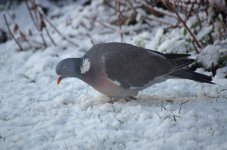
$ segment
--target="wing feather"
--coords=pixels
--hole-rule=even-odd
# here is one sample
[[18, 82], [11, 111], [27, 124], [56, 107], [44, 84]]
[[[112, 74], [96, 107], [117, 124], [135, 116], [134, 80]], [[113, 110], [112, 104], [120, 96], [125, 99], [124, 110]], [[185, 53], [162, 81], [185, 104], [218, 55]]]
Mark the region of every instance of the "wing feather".
[[101, 43], [103, 44], [98, 44], [92, 47], [91, 50], [84, 57], [94, 55], [101, 60], [106, 74], [108, 78], [114, 81], [118, 81], [122, 87], [126, 88], [135, 87], [143, 87], [147, 85], [151, 81], [156, 78], [166, 75], [178, 70], [187, 65], [193, 62], [195, 60], [187, 59], [168, 59], [164, 54], [150, 50], [134, 46], [129, 44], [119, 43]]
[[155, 53], [152, 52], [152, 51], [130, 45], [124, 46], [126, 45], [121, 45], [123, 46], [111, 47], [109, 52], [103, 53], [103, 54], [105, 61], [105, 68], [108, 79], [109, 78], [114, 81], [116, 80], [121, 83], [121, 84], [124, 88], [137, 87], [142, 87], [149, 83], [152, 80], [157, 77], [168, 73], [171, 69], [171, 62], [169, 62], [166, 58], [159, 54]]

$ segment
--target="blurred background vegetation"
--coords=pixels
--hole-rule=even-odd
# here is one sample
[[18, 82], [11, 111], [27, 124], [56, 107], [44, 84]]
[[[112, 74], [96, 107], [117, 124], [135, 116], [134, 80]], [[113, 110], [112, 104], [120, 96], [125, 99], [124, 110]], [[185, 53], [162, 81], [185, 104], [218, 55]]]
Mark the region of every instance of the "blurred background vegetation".
[[[164, 34], [170, 32], [175, 29], [180, 29], [187, 42], [190, 43], [197, 54], [201, 53], [205, 49], [210, 49], [206, 47], [227, 39], [227, 0], [183, 0], [185, 1], [177, 0], [102, 0], [102, 5], [108, 10], [113, 13], [106, 14], [110, 19], [105, 22], [98, 21], [97, 18], [91, 18], [99, 22], [102, 26], [106, 26], [106, 22], [109, 24], [118, 28], [121, 41], [128, 33], [122, 31], [122, 27], [126, 27], [138, 25], [145, 25], [145, 28], [140, 28], [137, 32], [144, 30], [152, 32], [153, 28], [160, 25], [164, 28]], [[43, 33], [47, 36], [53, 45], [57, 45], [52, 36], [49, 28], [51, 28], [64, 39], [75, 46], [79, 46], [68, 37], [67, 37], [58, 30], [52, 22], [51, 24], [51, 19], [59, 16], [56, 16], [49, 17], [48, 15], [50, 8], [43, 4], [44, 0], [0, 0], [0, 11], [6, 11], [12, 9], [23, 3], [25, 3], [32, 21], [36, 28], [36, 32], [38, 32], [42, 40], [42, 45], [36, 46], [32, 43], [31, 38], [35, 31], [30, 29], [28, 32], [23, 32], [22, 27], [17, 24], [16, 21], [10, 22], [10, 20], [15, 20], [14, 14], [8, 14], [3, 20], [8, 28], [0, 28], [0, 43], [4, 43], [9, 39], [14, 39], [18, 46], [20, 51], [32, 48], [39, 49], [47, 47], [48, 43], [46, 42]], [[202, 59], [197, 61], [197, 66], [201, 66], [215, 73], [216, 69], [221, 66], [225, 66], [227, 63], [227, 56], [226, 51], [221, 51], [217, 50], [217, 59], [208, 66], [204, 66]], [[57, 7], [62, 7], [66, 5], [79, 5], [84, 8], [89, 6], [96, 1], [88, 0], [49, 0], [48, 2]], [[143, 47], [144, 45], [142, 40], [137, 40], [135, 44]], [[28, 44], [27, 48], [23, 47], [23, 42]]]

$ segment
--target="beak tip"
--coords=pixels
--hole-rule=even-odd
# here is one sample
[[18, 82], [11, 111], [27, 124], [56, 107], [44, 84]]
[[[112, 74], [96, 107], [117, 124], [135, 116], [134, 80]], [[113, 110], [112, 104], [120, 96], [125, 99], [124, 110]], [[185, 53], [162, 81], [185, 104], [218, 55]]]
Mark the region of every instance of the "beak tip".
[[57, 85], [59, 85], [62, 79], [61, 76], [59, 76], [56, 82], [57, 82]]

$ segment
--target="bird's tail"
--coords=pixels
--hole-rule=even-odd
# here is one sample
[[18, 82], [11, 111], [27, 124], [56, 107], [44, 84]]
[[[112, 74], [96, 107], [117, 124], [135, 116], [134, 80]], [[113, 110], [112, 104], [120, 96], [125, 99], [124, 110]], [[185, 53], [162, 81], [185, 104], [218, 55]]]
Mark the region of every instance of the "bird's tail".
[[178, 70], [170, 74], [171, 75], [172, 75], [179, 78], [188, 79], [193, 80], [198, 82], [207, 83], [214, 84], [212, 81], [211, 83], [212, 79], [212, 78], [206, 75], [200, 73], [194, 72], [188, 69], [181, 69], [179, 70]]

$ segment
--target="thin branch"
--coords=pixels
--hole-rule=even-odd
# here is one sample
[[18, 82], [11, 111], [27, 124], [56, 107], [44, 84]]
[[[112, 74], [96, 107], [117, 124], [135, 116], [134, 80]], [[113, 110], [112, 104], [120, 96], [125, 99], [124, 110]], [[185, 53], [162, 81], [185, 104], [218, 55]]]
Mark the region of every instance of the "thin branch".
[[27, 9], [31, 18], [33, 23], [37, 30], [38, 30], [38, 24], [35, 20], [33, 15], [30, 9], [30, 7], [28, 3], [28, 0], [25, 1], [26, 7]]
[[40, 33], [40, 36], [43, 42], [44, 47], [47, 47], [47, 44], [43, 35], [41, 31]]
[[187, 100], [181, 103], [179, 104], [181, 105], [185, 104], [191, 100]]
[[[79, 47], [79, 45], [70, 40], [70, 39], [61, 33], [51, 22], [47, 17], [43, 15], [43, 17], [48, 24], [60, 35], [58, 36], [61, 36], [63, 40], [65, 40], [73, 45], [77, 47]], [[41, 12], [40, 11], [40, 13], [41, 13]]]
[[155, 14], [159, 14], [160, 15], [172, 17], [176, 19], [177, 19], [176, 16], [172, 15], [174, 14], [167, 13], [163, 11], [161, 11], [155, 8], [148, 4], [147, 3], [146, 1], [139, 1], [141, 4], [147, 7]]
[[17, 40], [12, 32], [9, 27], [9, 23], [8, 22], [5, 14], [3, 14], [4, 19], [9, 33], [14, 40], [18, 46], [20, 51], [23, 51], [24, 50], [20, 44]]
[[192, 14], [192, 12], [195, 6], [196, 1], [192, 3], [192, 5], [189, 10], [187, 14], [186, 15], [186, 19], [190, 19], [189, 18]]
[[48, 29], [47, 28], [46, 26], [45, 30], [51, 42], [54, 46], [58, 46], [57, 45], [50, 34]]
[[137, 12], [136, 8], [135, 8], [130, 0], [126, 0], [126, 1], [129, 6], [133, 11], [133, 13], [137, 13]]
[[30, 49], [31, 47], [31, 43], [30, 45], [29, 41], [26, 36], [21, 30], [18, 24], [16, 24], [16, 28], [18, 28], [14, 31], [19, 30], [19, 33], [22, 40], [26, 42]]
[[90, 34], [88, 33], [86, 34], [90, 40], [93, 46], [94, 44], [95, 46], [95, 43]]
[[110, 25], [109, 25], [105, 23], [103, 22], [105, 21], [101, 21], [97, 19], [95, 19], [95, 21], [104, 27], [105, 27], [114, 31], [117, 30], [115, 28]]
[[[173, 5], [168, 1], [166, 1], [162, 0], [164, 4], [166, 4], [174, 13], [175, 11], [175, 13], [180, 21], [184, 26], [188, 32], [189, 32], [193, 39], [194, 42], [195, 40], [196, 45], [201, 49], [202, 49], [202, 45], [200, 45], [200, 44], [193, 33], [192, 32], [187, 25], [185, 21], [184, 21], [176, 10], [175, 6]], [[195, 49], [198, 54], [199, 52], [199, 51], [197, 48]]]
[[123, 42], [123, 38], [122, 25], [122, 16], [120, 10], [120, 1], [118, 0], [114, 1], [116, 2], [116, 11], [118, 18], [118, 23], [120, 36], [121, 38], [121, 42]]
[[172, 24], [167, 22], [163, 19], [158, 18], [154, 16], [145, 16], [145, 19], [152, 21], [160, 22], [162, 24], [168, 25], [172, 25]]
[[51, 42], [54, 46], [57, 46], [49, 32], [49, 31], [44, 20], [43, 21], [43, 17], [40, 13], [40, 27], [41, 31], [42, 31], [44, 27], [46, 32], [47, 34], [47, 35], [49, 38]]
[[[36, 15], [36, 21], [29, 6], [28, 1], [29, 0], [26, 0], [25, 3], [30, 16], [34, 25], [38, 32], [39, 31], [40, 32], [40, 36], [42, 40], [44, 46], [47, 47], [47, 44], [44, 37], [42, 33], [42, 30], [41, 32], [38, 24], [38, 19]], [[36, 2], [34, 1], [32, 1], [32, 5], [35, 5], [34, 3]], [[33, 9], [36, 9], [34, 6], [33, 7]], [[35, 14], [37, 15], [36, 12]]]
[[157, 12], [166, 16], [172, 17], [176, 19], [178, 18], [175, 16], [173, 16], [175, 15], [169, 12], [167, 12], [163, 10], [150, 6], [152, 5], [147, 4], [147, 2], [143, 0], [144, 1], [138, 1], [145, 6], [146, 6], [151, 9]]

